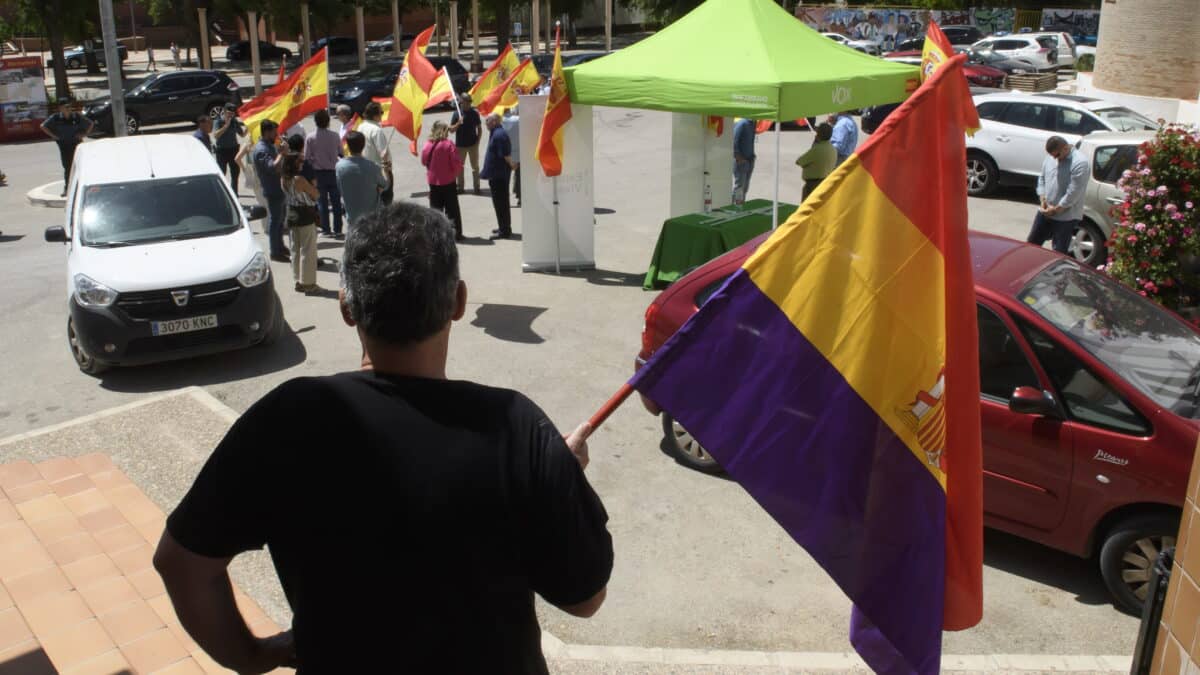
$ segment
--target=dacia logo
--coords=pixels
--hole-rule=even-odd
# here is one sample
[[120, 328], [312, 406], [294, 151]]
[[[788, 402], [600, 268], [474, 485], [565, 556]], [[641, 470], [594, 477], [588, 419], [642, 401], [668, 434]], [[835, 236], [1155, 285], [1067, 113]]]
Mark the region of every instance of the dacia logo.
[[185, 289], [186, 290], [175, 290], [171, 291], [171, 296], [176, 306], [183, 307], [188, 304], [190, 297], [190, 291]]
[[832, 101], [835, 105], [842, 106], [850, 100], [851, 96], [851, 90], [849, 87], [841, 86], [837, 86], [833, 89], [832, 96]]

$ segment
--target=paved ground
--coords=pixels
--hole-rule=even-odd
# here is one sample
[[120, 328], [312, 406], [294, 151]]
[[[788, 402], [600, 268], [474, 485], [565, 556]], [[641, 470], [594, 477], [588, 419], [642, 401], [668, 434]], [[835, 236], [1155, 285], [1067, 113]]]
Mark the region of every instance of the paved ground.
[[[581, 645], [632, 645], [657, 648], [835, 652], [847, 650], [848, 604], [822, 572], [734, 483], [684, 470], [660, 452], [660, 423], [632, 403], [619, 410], [593, 440], [593, 462], [588, 474], [607, 505], [618, 554], [608, 601], [600, 615], [586, 622], [542, 606], [543, 626], [566, 643]], [[639, 345], [642, 314], [652, 296], [639, 287], [666, 209], [669, 169], [667, 114], [601, 108], [596, 113], [596, 272], [572, 275], [521, 274], [519, 241], [482, 240], [494, 225], [488, 197], [462, 196], [468, 243], [461, 247], [463, 273], [470, 290], [468, 315], [453, 330], [449, 375], [527, 391], [564, 429], [585, 418], [625, 380]], [[98, 380], [80, 374], [70, 361], [65, 340], [65, 248], [40, 241], [43, 227], [61, 223], [61, 212], [27, 206], [23, 193], [60, 175], [55, 148], [47, 142], [0, 146], [0, 168], [8, 172], [11, 187], [0, 189], [0, 208], [5, 212], [0, 243], [0, 438], [188, 386], [197, 385], [234, 409], [243, 410], [274, 385], [297, 375], [329, 373], [355, 367], [359, 352], [353, 333], [341, 324], [333, 299], [292, 295], [286, 266], [276, 266], [292, 336], [275, 347], [112, 373]], [[1131, 654], [1138, 621], [1111, 608], [1092, 564], [1003, 535], [987, 534], [984, 621], [978, 628], [945, 636], [947, 654]], [[139, 421], [104, 441], [118, 463], [152, 497], [168, 508], [186, 486], [219, 429], [194, 434], [189, 412], [181, 412]], [[991, 199], [970, 201], [972, 227], [1019, 237], [1025, 234], [1034, 207], [1030, 194], [1013, 190]], [[782, 193], [786, 198], [799, 192], [800, 174], [791, 161], [812, 142], [808, 132], [783, 133]], [[775, 166], [770, 137], [763, 137], [750, 197], [770, 197]], [[414, 160], [397, 163], [398, 194], [424, 193], [423, 174]], [[266, 588], [258, 589], [239, 580], [278, 622], [286, 619]], [[336, 288], [336, 268], [330, 263], [319, 274], [319, 284]], [[337, 258], [338, 245], [322, 241], [322, 255]], [[404, 143], [393, 142], [393, 153], [405, 157]], [[521, 230], [520, 210], [514, 210], [514, 229]], [[0, 445], [0, 462], [14, 450]]]

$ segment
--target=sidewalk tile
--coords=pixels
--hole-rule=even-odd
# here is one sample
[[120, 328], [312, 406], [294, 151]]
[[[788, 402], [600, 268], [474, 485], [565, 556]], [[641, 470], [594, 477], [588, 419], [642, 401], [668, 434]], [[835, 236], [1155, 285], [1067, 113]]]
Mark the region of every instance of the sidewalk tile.
[[42, 479], [41, 474], [33, 464], [25, 459], [0, 465], [0, 489], [7, 491], [11, 488], [27, 484]]
[[227, 675], [228, 671], [218, 664], [206, 653], [203, 650], [197, 649], [191, 652], [192, 659], [207, 673], [214, 675]]
[[166, 625], [168, 629], [184, 647], [190, 653], [199, 649], [197, 644], [180, 624], [176, 623]]
[[76, 590], [40, 596], [18, 606], [27, 624], [36, 635], [41, 636], [61, 630], [92, 618], [93, 614]]
[[111, 470], [89, 473], [89, 476], [94, 484], [103, 491], [107, 491], [113, 489], [126, 485], [132, 484], [130, 480], [120, 471], [114, 469]]
[[58, 565], [66, 565], [81, 559], [97, 555], [103, 552], [92, 536], [86, 532], [80, 532], [71, 536], [66, 537], [46, 546], [47, 550]]
[[4, 584], [15, 603], [19, 605], [33, 601], [39, 597], [56, 594], [72, 590], [72, 584], [58, 567], [52, 566], [21, 577], [5, 580]]
[[120, 572], [107, 555], [100, 554], [88, 557], [62, 566], [62, 571], [70, 581], [77, 589], [86, 587], [103, 580], [120, 576]]
[[4, 650], [33, 639], [33, 634], [20, 612], [15, 607], [0, 611], [0, 650]]
[[122, 652], [130, 663], [138, 672], [151, 673], [188, 657], [188, 653], [170, 631], [164, 627], [143, 636], [139, 639], [121, 647]]
[[206, 671], [192, 658], [190, 657], [155, 672], [150, 675], [205, 675]]
[[100, 453], [91, 453], [74, 458], [76, 464], [85, 474], [92, 474], [107, 471], [111, 471], [117, 468], [108, 456]]
[[90, 608], [99, 616], [132, 602], [142, 600], [136, 591], [123, 576], [116, 576], [99, 581], [79, 589]]
[[0, 610], [8, 609], [14, 605], [13, 600], [6, 589], [3, 584], [0, 584]]
[[75, 516], [68, 511], [65, 515], [55, 516], [41, 520], [30, 522], [30, 526], [41, 541], [43, 545], [48, 545], [74, 535], [86, 534], [86, 531]]
[[99, 656], [72, 667], [62, 672], [62, 675], [118, 675], [122, 673], [132, 673], [131, 667], [119, 650], [113, 649]]
[[68, 497], [82, 493], [95, 487], [91, 480], [85, 475], [79, 474], [60, 480], [51, 482], [50, 486], [57, 496], [64, 499]]
[[8, 497], [16, 506], [32, 499], [46, 495], [54, 494], [48, 483], [39, 477], [37, 480], [11, 488], [6, 488], [5, 492]]
[[98, 510], [79, 516], [79, 520], [84, 527], [90, 532], [95, 534], [128, 523], [123, 515], [114, 507], [110, 506], [106, 506]]
[[146, 540], [153, 545], [157, 545], [165, 528], [166, 518], [160, 515], [148, 520], [141, 522], [134, 522], [133, 525]]
[[20, 516], [12, 502], [5, 498], [0, 498], [0, 524], [5, 524], [17, 521], [20, 517]]
[[112, 650], [115, 646], [99, 622], [93, 618], [64, 630], [38, 637], [48, 657], [60, 671], [83, 663]]
[[6, 583], [16, 578], [50, 567], [54, 566], [54, 561], [41, 546], [33, 546], [14, 551], [10, 551], [0, 557], [0, 580]]
[[101, 509], [110, 505], [110, 503], [100, 490], [92, 486], [91, 488], [65, 497], [63, 497], [63, 501], [70, 511], [77, 516], [81, 516]]
[[52, 483], [56, 482], [72, 476], [82, 475], [82, 471], [72, 458], [60, 457], [50, 459], [37, 463], [36, 466], [40, 474], [47, 482]]
[[13, 552], [32, 547], [36, 547], [41, 545], [33, 531], [24, 520], [18, 520], [0, 526], [0, 558]]
[[169, 596], [165, 594], [145, 600], [151, 607], [168, 626], [174, 624], [179, 624], [180, 622], [175, 612]]
[[118, 646], [123, 646], [159, 629], [164, 628], [165, 624], [149, 605], [144, 602], [134, 602], [100, 616], [100, 621]]
[[72, 515], [57, 495], [50, 493], [26, 501], [16, 505], [18, 512], [25, 521], [31, 524], [38, 521], [55, 517]]
[[166, 590], [161, 577], [156, 569], [150, 568], [128, 576], [129, 581], [135, 588], [143, 599], [149, 600], [151, 598], [164, 594]]
[[151, 568], [154, 549], [147, 543], [143, 542], [137, 546], [110, 554], [111, 559], [124, 574], [128, 576]]
[[6, 650], [0, 650], [0, 675], [59, 675], [59, 671], [53, 665], [39, 644], [35, 640], [30, 640]]
[[104, 551], [111, 555], [137, 546], [147, 544], [145, 539], [131, 524], [125, 523], [118, 526], [93, 534], [96, 540]]

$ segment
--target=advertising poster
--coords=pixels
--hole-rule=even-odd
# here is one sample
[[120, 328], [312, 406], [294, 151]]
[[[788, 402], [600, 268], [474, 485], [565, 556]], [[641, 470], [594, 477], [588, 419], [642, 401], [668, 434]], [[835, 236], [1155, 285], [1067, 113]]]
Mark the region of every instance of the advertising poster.
[[48, 115], [48, 103], [42, 63], [39, 57], [0, 58], [0, 142], [40, 137], [39, 126]]

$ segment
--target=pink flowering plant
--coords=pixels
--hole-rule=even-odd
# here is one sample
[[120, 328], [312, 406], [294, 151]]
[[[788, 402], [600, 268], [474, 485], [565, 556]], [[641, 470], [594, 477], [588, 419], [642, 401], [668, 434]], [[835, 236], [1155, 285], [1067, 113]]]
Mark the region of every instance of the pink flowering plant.
[[1126, 199], [1115, 208], [1120, 220], [1107, 244], [1109, 252], [1108, 264], [1104, 268], [1112, 277], [1143, 295], [1176, 311], [1193, 308], [1200, 299], [1195, 278], [1181, 265], [1181, 258], [1193, 259], [1200, 254], [1200, 212], [1200, 135], [1193, 129], [1169, 124], [1159, 131], [1154, 139], [1140, 146], [1136, 165], [1125, 171], [1118, 183], [1125, 193]]

